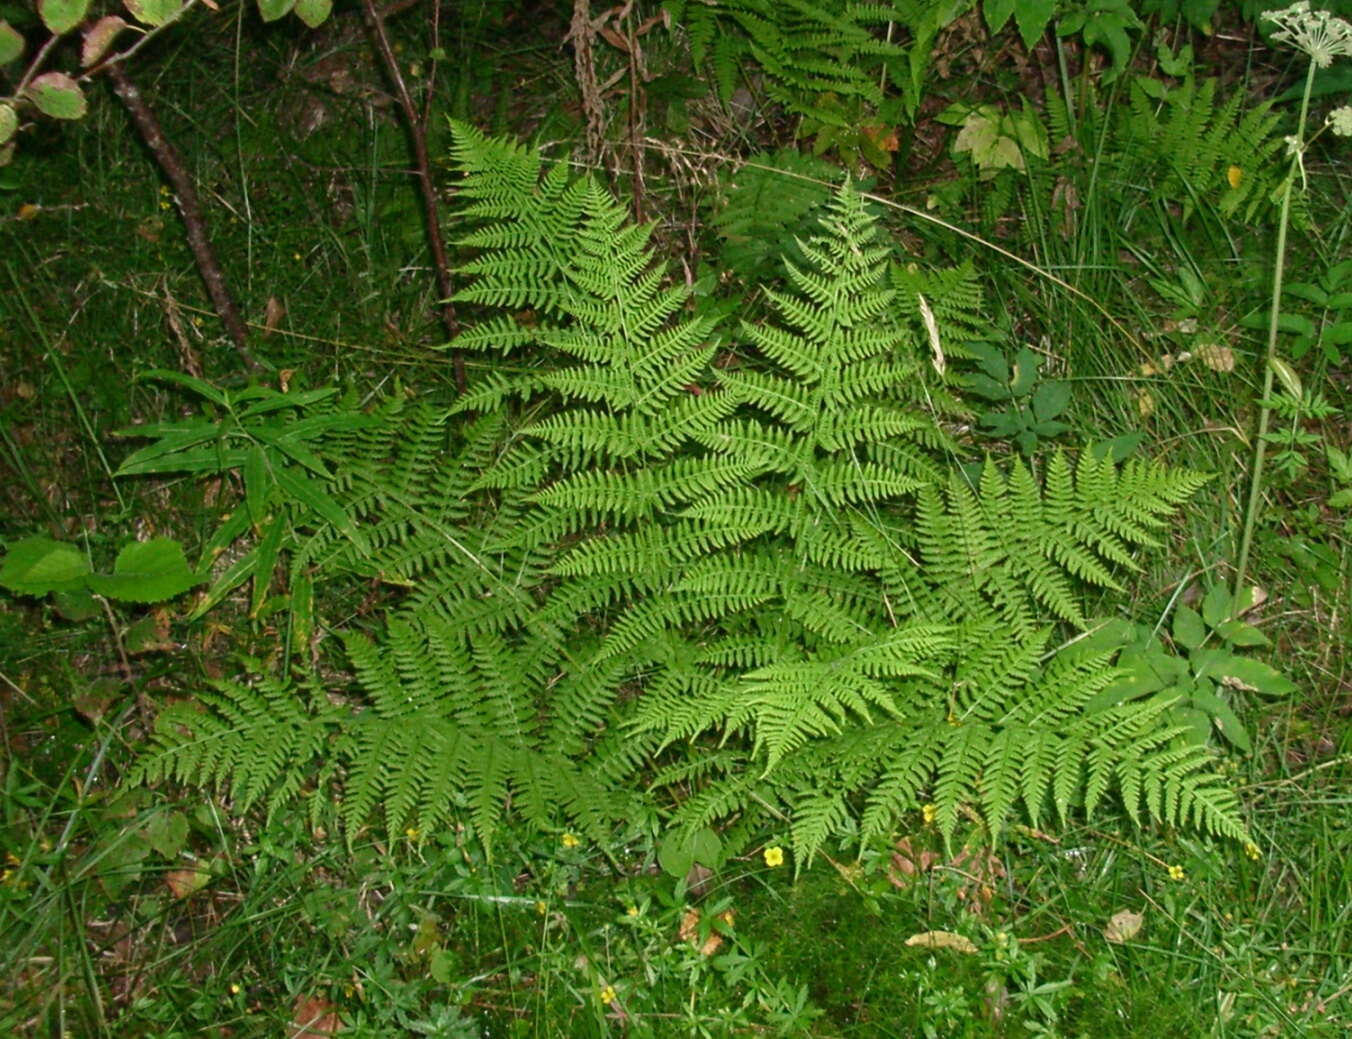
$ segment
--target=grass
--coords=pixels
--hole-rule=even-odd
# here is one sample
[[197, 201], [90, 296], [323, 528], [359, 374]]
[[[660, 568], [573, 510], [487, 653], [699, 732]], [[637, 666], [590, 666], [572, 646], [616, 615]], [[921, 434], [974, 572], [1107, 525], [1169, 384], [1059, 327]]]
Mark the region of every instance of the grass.
[[[21, 1036], [316, 1036], [327, 1023], [345, 1036], [834, 1036], [1336, 1037], [1352, 1031], [1352, 874], [1344, 867], [1352, 759], [1348, 673], [1349, 537], [1326, 506], [1317, 455], [1306, 474], [1274, 488], [1254, 545], [1254, 577], [1270, 592], [1262, 623], [1300, 694], [1283, 703], [1236, 695], [1258, 742], [1253, 755], [1233, 762], [1260, 845], [1256, 854], [1128, 824], [1017, 832], [991, 857], [950, 858], [920, 815], [889, 845], [833, 852], [834, 860], [770, 868], [758, 850], [689, 885], [659, 870], [651, 833], [610, 847], [568, 846], [561, 836], [508, 832], [490, 857], [463, 833], [411, 834], [395, 847], [361, 834], [349, 847], [299, 818], [236, 817], [225, 797], [118, 785], [158, 705], [230, 667], [237, 652], [267, 653], [276, 633], [227, 608], [191, 629], [173, 620], [171, 646], [136, 658], [133, 683], [122, 677], [106, 618], [71, 623], [41, 604], [0, 597], [0, 737], [3, 741], [0, 1034]], [[25, 148], [0, 197], [3, 300], [0, 456], [16, 476], [0, 483], [0, 535], [46, 530], [102, 554], [143, 523], [193, 542], [211, 525], [204, 495], [228, 499], [230, 488], [116, 483], [110, 430], [149, 416], [172, 415], [180, 402], [136, 377], [153, 366], [230, 373], [236, 358], [218, 335], [155, 171], [109, 109]], [[433, 397], [450, 392], [434, 320], [398, 126], [339, 96], [329, 126], [283, 150], [276, 138], [299, 94], [270, 87], [286, 53], [271, 42], [251, 69], [209, 47], [230, 88], [212, 85], [186, 48], [164, 63], [160, 82], [193, 168], [216, 191], [215, 243], [272, 364], [367, 391], [398, 379]], [[1221, 251], [1216, 234], [1193, 234], [1160, 205], [1123, 214], [1112, 193], [1086, 189], [1077, 238], [1061, 237], [1046, 194], [1025, 197], [1031, 232], [1007, 245], [1080, 288], [1131, 331], [1122, 338], [1087, 304], [978, 250], [994, 309], [1010, 312], [1076, 387], [1075, 433], [1103, 437], [1141, 428], [1168, 459], [1218, 474], [1173, 536], [1171, 555], [1130, 593], [1140, 613], [1161, 617], [1173, 591], [1231, 558], [1255, 399], [1252, 358], [1262, 345], [1238, 326], [1261, 302], [1269, 243], [1264, 225], [1237, 229]], [[1318, 240], [1296, 246], [1312, 266], [1346, 250], [1345, 173], [1335, 163], [1310, 165]], [[505, 118], [506, 73], [477, 73], [445, 86], [446, 108]], [[528, 49], [530, 83], [547, 84], [521, 105], [559, 134], [571, 126], [548, 51]], [[1344, 409], [1317, 432], [1347, 449], [1348, 366], [1315, 359], [1306, 376]], [[1234, 372], [1160, 361], [1217, 334], [1240, 360]], [[1139, 932], [1111, 942], [1104, 931], [1123, 910], [1143, 917]], [[969, 248], [930, 228], [910, 228], [937, 255]], [[907, 942], [935, 931], [962, 937], [947, 948]], [[1191, 295], [1183, 271], [1200, 272], [1204, 293]], [[20, 222], [20, 204], [43, 207]]]

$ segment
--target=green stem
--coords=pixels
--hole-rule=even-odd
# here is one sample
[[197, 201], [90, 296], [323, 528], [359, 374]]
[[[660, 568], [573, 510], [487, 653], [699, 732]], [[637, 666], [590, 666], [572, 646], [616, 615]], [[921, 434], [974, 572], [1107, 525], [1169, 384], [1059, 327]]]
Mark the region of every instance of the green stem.
[[1267, 435], [1271, 414], [1270, 399], [1272, 394], [1284, 267], [1291, 199], [1296, 175], [1301, 163], [1304, 144], [1303, 135], [1316, 67], [1312, 60], [1308, 67], [1297, 128], [1295, 150], [1281, 200], [1270, 316], [1263, 382], [1250, 490], [1245, 510], [1243, 526], [1237, 559], [1232, 603], [1237, 607], [1241, 601], [1255, 522], [1261, 499]]

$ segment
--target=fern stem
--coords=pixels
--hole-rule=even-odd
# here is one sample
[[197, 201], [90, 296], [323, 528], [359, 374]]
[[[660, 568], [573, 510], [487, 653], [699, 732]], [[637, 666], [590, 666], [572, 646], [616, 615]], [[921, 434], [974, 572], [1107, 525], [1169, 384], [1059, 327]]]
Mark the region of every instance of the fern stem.
[[1272, 394], [1285, 259], [1291, 200], [1296, 174], [1301, 165], [1304, 142], [1303, 136], [1316, 68], [1314, 61], [1309, 61], [1295, 138], [1295, 145], [1290, 168], [1283, 192], [1279, 219], [1268, 334], [1263, 381], [1250, 490], [1246, 505], [1240, 543], [1235, 568], [1233, 603], [1238, 604], [1244, 585], [1254, 529], [1262, 492], [1267, 433], [1272, 409], [1269, 402]]

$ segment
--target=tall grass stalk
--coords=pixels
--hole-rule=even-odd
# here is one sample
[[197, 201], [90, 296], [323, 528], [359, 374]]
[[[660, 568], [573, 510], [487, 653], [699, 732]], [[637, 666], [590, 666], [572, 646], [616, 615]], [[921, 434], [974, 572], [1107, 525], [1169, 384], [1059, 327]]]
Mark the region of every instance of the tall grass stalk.
[[1263, 18], [1279, 26], [1272, 38], [1292, 45], [1306, 54], [1309, 59], [1295, 135], [1291, 139], [1290, 168], [1283, 187], [1279, 219], [1267, 344], [1252, 476], [1235, 567], [1234, 602], [1241, 603], [1253, 533], [1262, 493], [1267, 434], [1272, 410], [1270, 403], [1277, 366], [1277, 342], [1291, 199], [1297, 173], [1304, 177], [1303, 156], [1306, 143], [1304, 135], [1316, 69], [1330, 65], [1336, 56], [1352, 56], [1352, 25], [1325, 12], [1311, 12], [1308, 3], [1300, 2], [1282, 10], [1265, 12]]

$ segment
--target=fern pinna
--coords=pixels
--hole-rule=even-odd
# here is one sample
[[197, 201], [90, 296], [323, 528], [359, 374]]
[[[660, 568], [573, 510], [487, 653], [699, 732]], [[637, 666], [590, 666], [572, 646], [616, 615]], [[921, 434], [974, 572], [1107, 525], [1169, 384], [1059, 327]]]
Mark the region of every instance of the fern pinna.
[[[379, 812], [389, 829], [466, 819], [488, 840], [508, 806], [535, 826], [576, 826], [601, 837], [621, 819], [656, 820], [662, 813], [691, 828], [735, 817], [745, 833], [788, 817], [796, 850], [806, 859], [830, 839], [868, 840], [893, 830], [901, 813], [931, 801], [946, 839], [968, 817], [996, 837], [1017, 811], [1032, 821], [1096, 810], [1110, 795], [1138, 822], [1152, 819], [1244, 839], [1237, 799], [1212, 770], [1210, 752], [1171, 722], [1168, 697], [1112, 703], [1096, 695], [1117, 677], [1110, 655], [1061, 636], [1086, 627], [1081, 589], [1113, 584], [1201, 479], [1149, 463], [1052, 456], [1042, 473], [985, 460], [974, 483], [936, 403], [953, 400], [930, 344], [913, 332], [915, 280], [891, 266], [893, 247], [848, 183], [833, 196], [817, 235], [800, 242], [783, 291], [766, 290], [774, 318], [728, 331], [735, 348], [713, 358], [718, 330], [653, 263], [648, 229], [627, 225], [621, 207], [587, 178], [574, 181], [521, 148], [456, 125], [455, 161], [463, 174], [460, 246], [471, 253], [460, 301], [489, 311], [459, 346], [521, 356], [515, 371], [484, 379], [455, 410], [499, 415], [464, 424], [455, 449], [402, 468], [387, 518], [373, 506], [381, 492], [347, 487], [352, 514], [365, 517], [378, 567], [412, 589], [380, 633], [345, 637], [357, 683], [336, 703], [310, 683], [287, 701], [275, 679], [225, 686], [196, 709], [167, 711], [144, 773], [229, 783], [240, 801], [277, 804], [308, 788], [319, 807], [332, 792], [350, 834]], [[395, 449], [370, 432], [333, 447], [372, 466]], [[943, 327], [960, 328], [977, 317], [951, 313]], [[408, 417], [388, 414], [392, 440]]]

